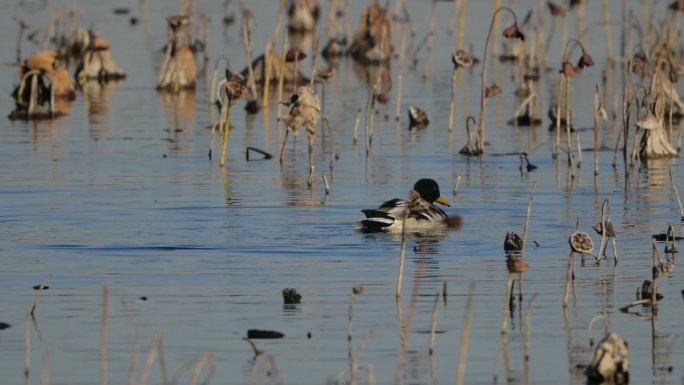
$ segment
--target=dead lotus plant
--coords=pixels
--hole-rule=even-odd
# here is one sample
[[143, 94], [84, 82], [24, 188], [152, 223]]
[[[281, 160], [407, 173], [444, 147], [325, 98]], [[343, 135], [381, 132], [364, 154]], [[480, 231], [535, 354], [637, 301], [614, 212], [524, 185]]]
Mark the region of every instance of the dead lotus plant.
[[[561, 68], [559, 71], [560, 75], [555, 115], [555, 132], [556, 138], [553, 150], [553, 155], [554, 159], [558, 157], [560, 146], [560, 137], [561, 115], [560, 111], [561, 101], [561, 96], [565, 90], [565, 123], [566, 140], [568, 159], [568, 165], [572, 178], [574, 178], [573, 163], [574, 161], [572, 153], [570, 113], [569, 100], [570, 79], [580, 74], [583, 68], [593, 66], [594, 62], [592, 58], [585, 49], [581, 42], [575, 39], [569, 39], [565, 45], [561, 57]], [[576, 65], [573, 65], [568, 58], [572, 52], [569, 49], [571, 45], [580, 47], [582, 53]], [[562, 87], [565, 83], [565, 88]]]
[[287, 128], [280, 152], [280, 162], [282, 165], [284, 151], [290, 130], [296, 136], [301, 127], [305, 127], [308, 140], [309, 175], [308, 186], [311, 187], [313, 180], [314, 167], [313, 160], [313, 143], [316, 132], [316, 127], [320, 118], [321, 110], [320, 100], [312, 88], [305, 86], [301, 86], [296, 91], [285, 104], [292, 108], [285, 114], [283, 118]]
[[190, 89], [194, 90], [197, 74], [196, 66], [194, 56], [190, 46], [191, 42], [191, 22], [189, 16], [171, 16], [167, 18], [167, 42], [164, 61], [162, 65], [157, 85], [157, 89], [161, 91], [168, 91], [177, 93], [185, 89]]
[[[488, 33], [485, 44], [483, 58], [483, 66], [481, 78], [480, 112], [479, 114], [478, 129], [476, 146], [473, 152], [476, 154], [482, 154], [483, 152], [485, 125], [485, 99], [489, 96], [496, 96], [496, 90], [492, 87], [496, 85], [488, 87], [486, 85], [486, 80], [488, 56], [487, 51], [496, 16], [502, 11], [504, 10], [510, 13], [514, 19], [514, 23], [503, 30], [503, 37], [510, 39], [512, 38], [516, 39], [525, 40], [525, 36], [519, 28], [515, 12], [511, 9], [504, 6], [496, 10], [492, 16]], [[500, 87], [498, 92], [500, 93]]]

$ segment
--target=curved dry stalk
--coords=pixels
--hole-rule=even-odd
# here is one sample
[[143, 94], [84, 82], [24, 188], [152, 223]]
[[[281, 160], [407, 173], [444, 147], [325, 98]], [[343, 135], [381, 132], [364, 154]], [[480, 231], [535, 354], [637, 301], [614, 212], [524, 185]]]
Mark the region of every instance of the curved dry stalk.
[[608, 326], [610, 323], [610, 319], [604, 314], [598, 314], [592, 318], [588, 325], [588, 329], [589, 343], [590, 347], [593, 347], [594, 343], [593, 334], [593, 324], [599, 320], [602, 320], [604, 324], [604, 334], [607, 334]]
[[[487, 65], [488, 59], [487, 51], [492, 31], [494, 27], [496, 16], [503, 10], [507, 11], [514, 17], [514, 24], [503, 32], [505, 37], [515, 37], [520, 38], [524, 41], [524, 36], [519, 30], [517, 24], [517, 17], [514, 11], [508, 7], [504, 6], [499, 8], [493, 13], [485, 44], [483, 55], [483, 66], [481, 78], [481, 85], [480, 106], [479, 119], [478, 123], [479, 127], [478, 132], [478, 149], [481, 154], [484, 150], [484, 143], [485, 123], [484, 119], [485, 113], [485, 104], [486, 82]], [[506, 32], [511, 31], [510, 36]]]
[[678, 190], [673, 178], [671, 166], [671, 163], [668, 159], [667, 163], [669, 176], [671, 184], [676, 196], [680, 212], [681, 222], [684, 223], [684, 207], [681, 200]]

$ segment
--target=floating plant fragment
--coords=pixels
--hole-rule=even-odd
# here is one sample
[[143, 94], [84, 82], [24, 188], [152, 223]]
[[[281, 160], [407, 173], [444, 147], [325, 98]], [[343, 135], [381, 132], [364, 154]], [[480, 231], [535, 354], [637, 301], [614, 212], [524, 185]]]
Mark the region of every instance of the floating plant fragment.
[[286, 288], [282, 290], [282, 294], [284, 302], [284, 304], [300, 304], [302, 296], [293, 288]]

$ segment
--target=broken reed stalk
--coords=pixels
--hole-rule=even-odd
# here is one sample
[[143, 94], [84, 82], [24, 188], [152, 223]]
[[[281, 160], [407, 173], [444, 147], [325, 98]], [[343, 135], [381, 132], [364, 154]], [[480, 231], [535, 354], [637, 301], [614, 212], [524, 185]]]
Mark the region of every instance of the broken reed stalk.
[[656, 245], [655, 239], [652, 238], [652, 251], [651, 255], [652, 269], [652, 277], [651, 296], [650, 301], [651, 299], [652, 313], [654, 313], [652, 317], [654, 320], [657, 304], [657, 285], [658, 273], [657, 269], [658, 263], [658, 253]]
[[434, 38], [434, 33], [436, 25], [437, 11], [437, 0], [432, 0], [432, 6], [431, 15], [429, 21], [427, 40], [426, 46], [427, 56], [423, 68], [423, 79], [426, 79], [428, 74], [429, 69], [432, 63], [432, 50]]
[[358, 141], [358, 130], [360, 122], [361, 111], [359, 108], [356, 113], [355, 122], [353, 132], [353, 144], [356, 145]]
[[135, 375], [137, 370], [136, 366], [138, 361], [137, 357], [141, 347], [141, 335], [139, 326], [135, 318], [128, 307], [127, 302], [124, 295], [121, 299], [121, 304], [128, 320], [132, 327], [134, 332], [135, 338], [135, 342], [133, 351], [131, 355], [131, 359], [128, 372], [127, 385], [134, 385]]
[[31, 354], [31, 336], [29, 322], [29, 314], [27, 314], [25, 319], [24, 328], [24, 381], [26, 385], [28, 385], [29, 381]]
[[569, 255], [566, 276], [564, 292], [562, 304], [564, 309], [568, 307], [568, 300], [571, 282], [571, 277], [574, 273], [574, 252], [571, 250]]
[[[565, 129], [567, 142], [567, 150], [568, 158], [567, 162], [570, 175], [571, 179], [574, 179], [573, 159], [572, 152], [571, 133], [569, 102], [570, 78], [566, 77], [565, 96], [565, 107], [566, 125]], [[565, 76], [566, 75], [560, 75]]]
[[[598, 124], [600, 105], [599, 87], [597, 83], [595, 86], [594, 105], [594, 122], [593, 133], [594, 145], [593, 149], [594, 153], [594, 176], [598, 175], [598, 136], [599, 124]], [[603, 1], [605, 7], [606, 0]]]
[[[262, 105], [267, 109], [270, 89], [270, 83], [274, 56], [273, 53], [273, 49], [277, 43], [281, 29], [284, 11], [285, 10], [286, 0], [280, 0], [273, 36], [272, 40], [267, 42], [267, 49], [265, 55], [265, 72], [263, 92]], [[285, 55], [285, 51], [283, 51], [283, 55]]]
[[607, 248], [607, 238], [606, 221], [605, 210], [608, 203], [608, 199], [604, 199], [602, 203], [601, 214], [601, 227], [602, 225], [601, 239], [596, 259], [598, 263], [602, 256], [605, 255], [605, 248]]
[[602, 0], [602, 11], [604, 28], [604, 32], [606, 47], [606, 51], [609, 62], [611, 64], [614, 58], [613, 53], [612, 41], [611, 24], [609, 18], [608, 4], [608, 0]]
[[448, 131], [453, 132], [454, 125], [455, 105], [455, 90], [457, 75], [457, 70], [455, 67], [452, 72], [451, 83], [451, 96], [450, 100], [449, 119]]
[[221, 56], [216, 59], [212, 76], [210, 87], [210, 94], [208, 99], [211, 121], [211, 125], [210, 144], [208, 156], [211, 161], [212, 156], [214, 139], [217, 124], [215, 114], [215, 110], [214, 105], [217, 88], [218, 72], [218, 65], [221, 60], [225, 61], [226, 68], [229, 68], [229, 61], [225, 56]]
[[537, 182], [533, 180], [530, 192], [530, 196], [527, 209], [526, 215], [526, 219], [524, 227], [522, 242], [521, 258], [524, 259], [525, 255], [526, 244], [528, 231], [532, 205], [534, 196], [534, 192]]
[[577, 167], [578, 169], [581, 168], [582, 158], [582, 149], [581, 147], [580, 134], [578, 130], [575, 135], [576, 137], [577, 150], [578, 156]]
[[242, 40], [245, 51], [247, 63], [249, 88], [252, 94], [250, 99], [257, 99], [258, 95], [256, 84], [254, 71], [252, 63], [252, 52], [251, 24], [253, 21], [254, 15], [248, 10], [243, 11], [241, 33], [242, 31]]
[[496, 9], [493, 14], [485, 43], [483, 55], [483, 64], [481, 78], [480, 110], [478, 124], [478, 149], [481, 154], [484, 153], [485, 115], [485, 106], [486, 78], [488, 57], [487, 50], [493, 30], [495, 25], [496, 17], [503, 9], [507, 11], [514, 17], [514, 25], [517, 29], [517, 17], [513, 10], [508, 7], [504, 6]]
[[325, 195], [329, 195], [330, 191], [330, 186], [328, 180], [328, 179], [325, 173], [322, 173], [322, 178], [324, 183], [325, 189]]
[[[277, 113], [277, 119], [279, 122], [282, 118], [282, 105], [284, 86], [284, 80], [286, 68], [286, 53], [288, 49], [288, 35], [289, 33], [286, 27], [283, 38], [282, 49], [282, 57], [280, 63], [280, 69], [278, 81], [278, 93], [277, 98], [278, 102]], [[282, 165], [282, 150], [281, 152], [280, 162]], [[286, 132], [287, 135], [287, 129]]]
[[[312, 46], [312, 50], [311, 54], [312, 60], [312, 70], [310, 82], [310, 87], [313, 91], [316, 77], [316, 66], [317, 64], [320, 41], [320, 36], [314, 36], [314, 40]], [[321, 114], [324, 118], [324, 112], [323, 114], [324, 109], [325, 95], [325, 79], [322, 83], [323, 94], [323, 98], [321, 106], [321, 110], [322, 112]], [[321, 120], [321, 127], [323, 123]]]
[[313, 176], [315, 171], [315, 167], [313, 161], [313, 148], [314, 140], [313, 136], [312, 136], [308, 138], [308, 152], [309, 172], [309, 176], [307, 184], [308, 187], [311, 188], [313, 184]]
[[102, 297], [103, 302], [102, 311], [100, 345], [99, 380], [99, 385], [107, 385], [108, 379], [108, 335], [109, 321], [108, 317], [109, 313], [108, 305], [109, 301], [109, 285], [106, 281], [103, 286]]
[[681, 200], [678, 190], [673, 178], [671, 166], [671, 163], [668, 159], [667, 163], [668, 171], [671, 184], [676, 196], [680, 212], [680, 220], [683, 224], [684, 222], [684, 207]]
[[513, 281], [513, 277], [514, 273], [507, 273], [506, 293], [503, 310], [503, 317], [501, 331], [502, 336], [507, 334], [508, 321], [510, 310], [510, 300], [512, 289]]
[[202, 384], [208, 384], [214, 376], [216, 368], [215, 358], [214, 354], [210, 352], [211, 353], [207, 353], [197, 360], [194, 367], [193, 372], [189, 385], [196, 385], [199, 381], [201, 373], [205, 365], [209, 364], [210, 368]]
[[[560, 149], [560, 132], [561, 110], [561, 98], [563, 86], [563, 80], [566, 80], [565, 76], [561, 75], [559, 80], [559, 84], [557, 98], [556, 108], [555, 131], [555, 140], [552, 155], [553, 159], [557, 159], [559, 155]], [[566, 120], [566, 125], [570, 124]]]
[[399, 66], [397, 78], [398, 84], [397, 96], [396, 101], [396, 106], [395, 121], [400, 121], [401, 107], [401, 100], [403, 89], [403, 74], [405, 62], [406, 54], [406, 22], [405, 20], [401, 25], [401, 35], [399, 57]]
[[[338, 9], [337, 0], [331, 0], [330, 4], [330, 8], [328, 16], [327, 33], [327, 37], [330, 39], [336, 36], [337, 30], [337, 15]], [[283, 4], [286, 2], [283, 0]]]
[[375, 93], [378, 84], [374, 84], [369, 94], [366, 106], [366, 126], [365, 130], [366, 142], [366, 155], [368, 155], [372, 144], [372, 136], [373, 116]]
[[42, 358], [43, 358], [43, 362], [41, 376], [41, 384], [44, 385], [49, 385], [50, 381], [49, 382], [50, 374], [49, 376], [50, 364], [50, 356], [48, 352], [44, 352]]
[[459, 187], [462, 177], [460, 174], [456, 176], [456, 181], [453, 188], [452, 195], [457, 195]]
[[232, 104], [232, 100], [226, 97], [223, 103], [222, 108], [222, 115], [221, 113], [223, 119], [221, 123], [223, 131], [223, 137], [221, 153], [220, 162], [220, 167], [224, 167], [227, 154], [229, 135]]
[[359, 358], [362, 350], [367, 346], [371, 339], [374, 333], [371, 330], [362, 340], [357, 347], [357, 348], [352, 357], [351, 366], [350, 385], [358, 385], [359, 369]]
[[406, 227], [405, 222], [408, 217], [408, 206], [405, 210], [404, 215], [402, 226], [400, 255], [399, 268], [396, 290], [395, 295], [398, 301], [401, 294], [401, 288], [403, 279], [404, 267], [405, 256], [406, 236]]
[[436, 325], [438, 309], [439, 295], [439, 290], [435, 294], [432, 312], [431, 325], [430, 331], [429, 346], [429, 354], [431, 357], [434, 353], [434, 349], [436, 330]]
[[471, 282], [469, 285], [468, 298], [467, 296], [466, 306], [463, 325], [461, 331], [458, 363], [456, 385], [462, 385], [464, 380], [464, 375], [466, 366], [469, 338], [469, 334], [472, 321], [472, 306], [475, 286], [475, 282]]
[[147, 354], [145, 362], [145, 365], [141, 374], [139, 385], [145, 385], [150, 372], [154, 363], [155, 358], [157, 353], [157, 350], [160, 344], [161, 332], [156, 332]]
[[348, 354], [348, 358], [350, 362], [350, 367], [351, 369], [352, 351], [352, 330], [353, 310], [353, 306], [355, 301], [356, 295], [356, 291], [353, 290], [352, 293], [349, 304], [348, 315], [347, 339]]

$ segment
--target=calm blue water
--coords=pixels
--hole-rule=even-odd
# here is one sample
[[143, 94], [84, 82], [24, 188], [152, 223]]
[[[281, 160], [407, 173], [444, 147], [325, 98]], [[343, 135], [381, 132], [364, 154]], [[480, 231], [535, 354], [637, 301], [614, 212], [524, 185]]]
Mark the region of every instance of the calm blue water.
[[[353, 333], [355, 347], [372, 332], [360, 355], [361, 376], [372, 364], [378, 383], [394, 383], [400, 352], [400, 329], [394, 297], [400, 245], [398, 237], [387, 234], [362, 234], [354, 230], [361, 210], [406, 194], [419, 177], [434, 177], [453, 206], [446, 212], [463, 217], [463, 228], [407, 242], [407, 270], [401, 298], [403, 316], [408, 316], [413, 284], [419, 283], [403, 381], [418, 384], [454, 381], [468, 284], [476, 283], [466, 376], [468, 383], [491, 383], [496, 365], [499, 382], [584, 383], [584, 375], [574, 366], [590, 361], [588, 322], [604, 311], [613, 330], [629, 341], [632, 384], [682, 382], [681, 270], [658, 282], [664, 298], [653, 329], [650, 310], [637, 307], [630, 316], [617, 310], [635, 299], [636, 288], [650, 276], [650, 233], [664, 232], [670, 222], [680, 234], [679, 211], [664, 162], [652, 162], [626, 180], [621, 162], [614, 171], [611, 151], [601, 151], [598, 183], [593, 180], [592, 152], [585, 152], [575, 182], [568, 182], [564, 156], [557, 168], [550, 155], [554, 136], [548, 132], [546, 113], [559, 77], [554, 69], [543, 75], [538, 89], [544, 123], [537, 128], [514, 128], [506, 124], [519, 102], [513, 95], [513, 66], [492, 61], [490, 79], [503, 87], [504, 95], [487, 102], [487, 154], [482, 162], [457, 155], [465, 140], [465, 116], [477, 115], [481, 65], [458, 76], [456, 128], [452, 138], [447, 131], [452, 38], [446, 35], [453, 5], [439, 1], [432, 69], [423, 80], [424, 56], [415, 69], [405, 71], [402, 120], [394, 124], [395, 101], [379, 108], [370, 155], [365, 156], [363, 114], [359, 146], [351, 143], [355, 114], [365, 103], [368, 87], [345, 59], [326, 90], [325, 106], [334, 136], [318, 131], [315, 146], [316, 179], [312, 190], [306, 187], [308, 172], [305, 136], [300, 135], [294, 148], [289, 143], [283, 167], [275, 160], [246, 162], [245, 147], [256, 146], [277, 156], [283, 133], [272, 106], [268, 115], [246, 116], [240, 103], [235, 110], [226, 169], [207, 157], [210, 142], [208, 80], [200, 80], [196, 93], [177, 97], [158, 94], [154, 88], [165, 39], [164, 17], [177, 12], [177, 3], [148, 3], [149, 25], [128, 26], [127, 17], [112, 14], [109, 1], [69, 3], [84, 8], [83, 26], [95, 23], [111, 42], [114, 57], [130, 76], [126, 81], [104, 87], [93, 85], [72, 104], [69, 116], [50, 122], [32, 123], [4, 121], [0, 126], [0, 259], [0, 320], [13, 326], [0, 332], [0, 376], [5, 384], [23, 384], [24, 320], [36, 294], [31, 287], [47, 280], [50, 290], [42, 294], [31, 329], [31, 383], [39, 383], [44, 357], [49, 357], [51, 383], [90, 384], [97, 382], [103, 282], [110, 283], [109, 380], [116, 384], [125, 383], [136, 335], [120, 302], [123, 296], [140, 327], [142, 350], [138, 357], [138, 376], [155, 332], [163, 331], [166, 366], [171, 373], [209, 351], [216, 355], [215, 385], [267, 382], [244, 337], [248, 328], [271, 329], [285, 333], [285, 339], [254, 341], [278, 367], [270, 372], [287, 383], [315, 384], [346, 378], [349, 367], [346, 344], [348, 308], [352, 286], [362, 284], [366, 289], [354, 304]], [[528, 270], [524, 277], [523, 316], [533, 295], [529, 368], [525, 368], [520, 312], [516, 311], [509, 327], [507, 363], [496, 358], [502, 350], [500, 332], [506, 272], [501, 244], [507, 231], [522, 233], [531, 182], [537, 181], [529, 231]], [[590, 225], [600, 221], [602, 200], [608, 198], [618, 236], [619, 265], [578, 267], [574, 299], [565, 318], [561, 305], [568, 252], [567, 238], [580, 217], [580, 228], [593, 234]], [[598, 65], [572, 81], [572, 103], [579, 128], [592, 127], [593, 85], [601, 80], [604, 41], [602, 26], [586, 43]], [[221, 1], [197, 5], [212, 17], [209, 42], [212, 59], [225, 54], [237, 70], [245, 63], [237, 24], [223, 32]], [[465, 40], [481, 58], [491, 3], [469, 1]], [[247, 4], [256, 13], [255, 52], [260, 52], [272, 30], [278, 4], [265, 0]], [[22, 8], [15, 3], [1, 5], [7, 15], [16, 14], [36, 26], [47, 25], [51, 11], [32, 1]], [[436, 350], [432, 364], [427, 354], [433, 299], [447, 281], [449, 302], [439, 304]], [[427, 111], [433, 121], [424, 131], [408, 132], [406, 110], [414, 103]], [[427, 33], [430, 2], [408, 2], [418, 30], [414, 48]], [[14, 107], [9, 92], [17, 81], [15, 70], [6, 67], [0, 78], [0, 105], [6, 114]], [[15, 24], [9, 21], [0, 27], [7, 38], [0, 42], [5, 62], [14, 58]], [[283, 307], [281, 289], [294, 286], [303, 296], [302, 305]], [[527, 151], [538, 170], [520, 176], [518, 155], [500, 155]], [[602, 147], [613, 148], [618, 131], [608, 121], [599, 138]], [[601, 20], [600, 1], [588, 5], [585, 24], [589, 27]], [[678, 159], [671, 164], [676, 182], [684, 189], [684, 169]], [[608, 100], [620, 93], [620, 72], [615, 68]], [[559, 60], [558, 30], [548, 53], [552, 64]], [[537, 2], [521, 1], [515, 5], [520, 18]], [[581, 131], [582, 147], [592, 148], [592, 131]], [[351, 4], [351, 23], [355, 26], [363, 4]], [[331, 195], [325, 196], [320, 172], [331, 179]], [[155, 365], [147, 382], [161, 383], [161, 373]], [[619, 4], [611, 2], [611, 19], [619, 17]], [[462, 178], [457, 196], [450, 194], [458, 176]], [[575, 34], [574, 16], [569, 18], [569, 37]], [[661, 17], [666, 4], [657, 3], [656, 17]], [[596, 340], [602, 335], [600, 322], [592, 334]], [[331, 149], [339, 157], [329, 169]], [[25, 42], [24, 53], [38, 49]], [[612, 33], [618, 48], [619, 28]], [[673, 364], [671, 375], [660, 369]], [[310, 71], [308, 58], [300, 68]]]

